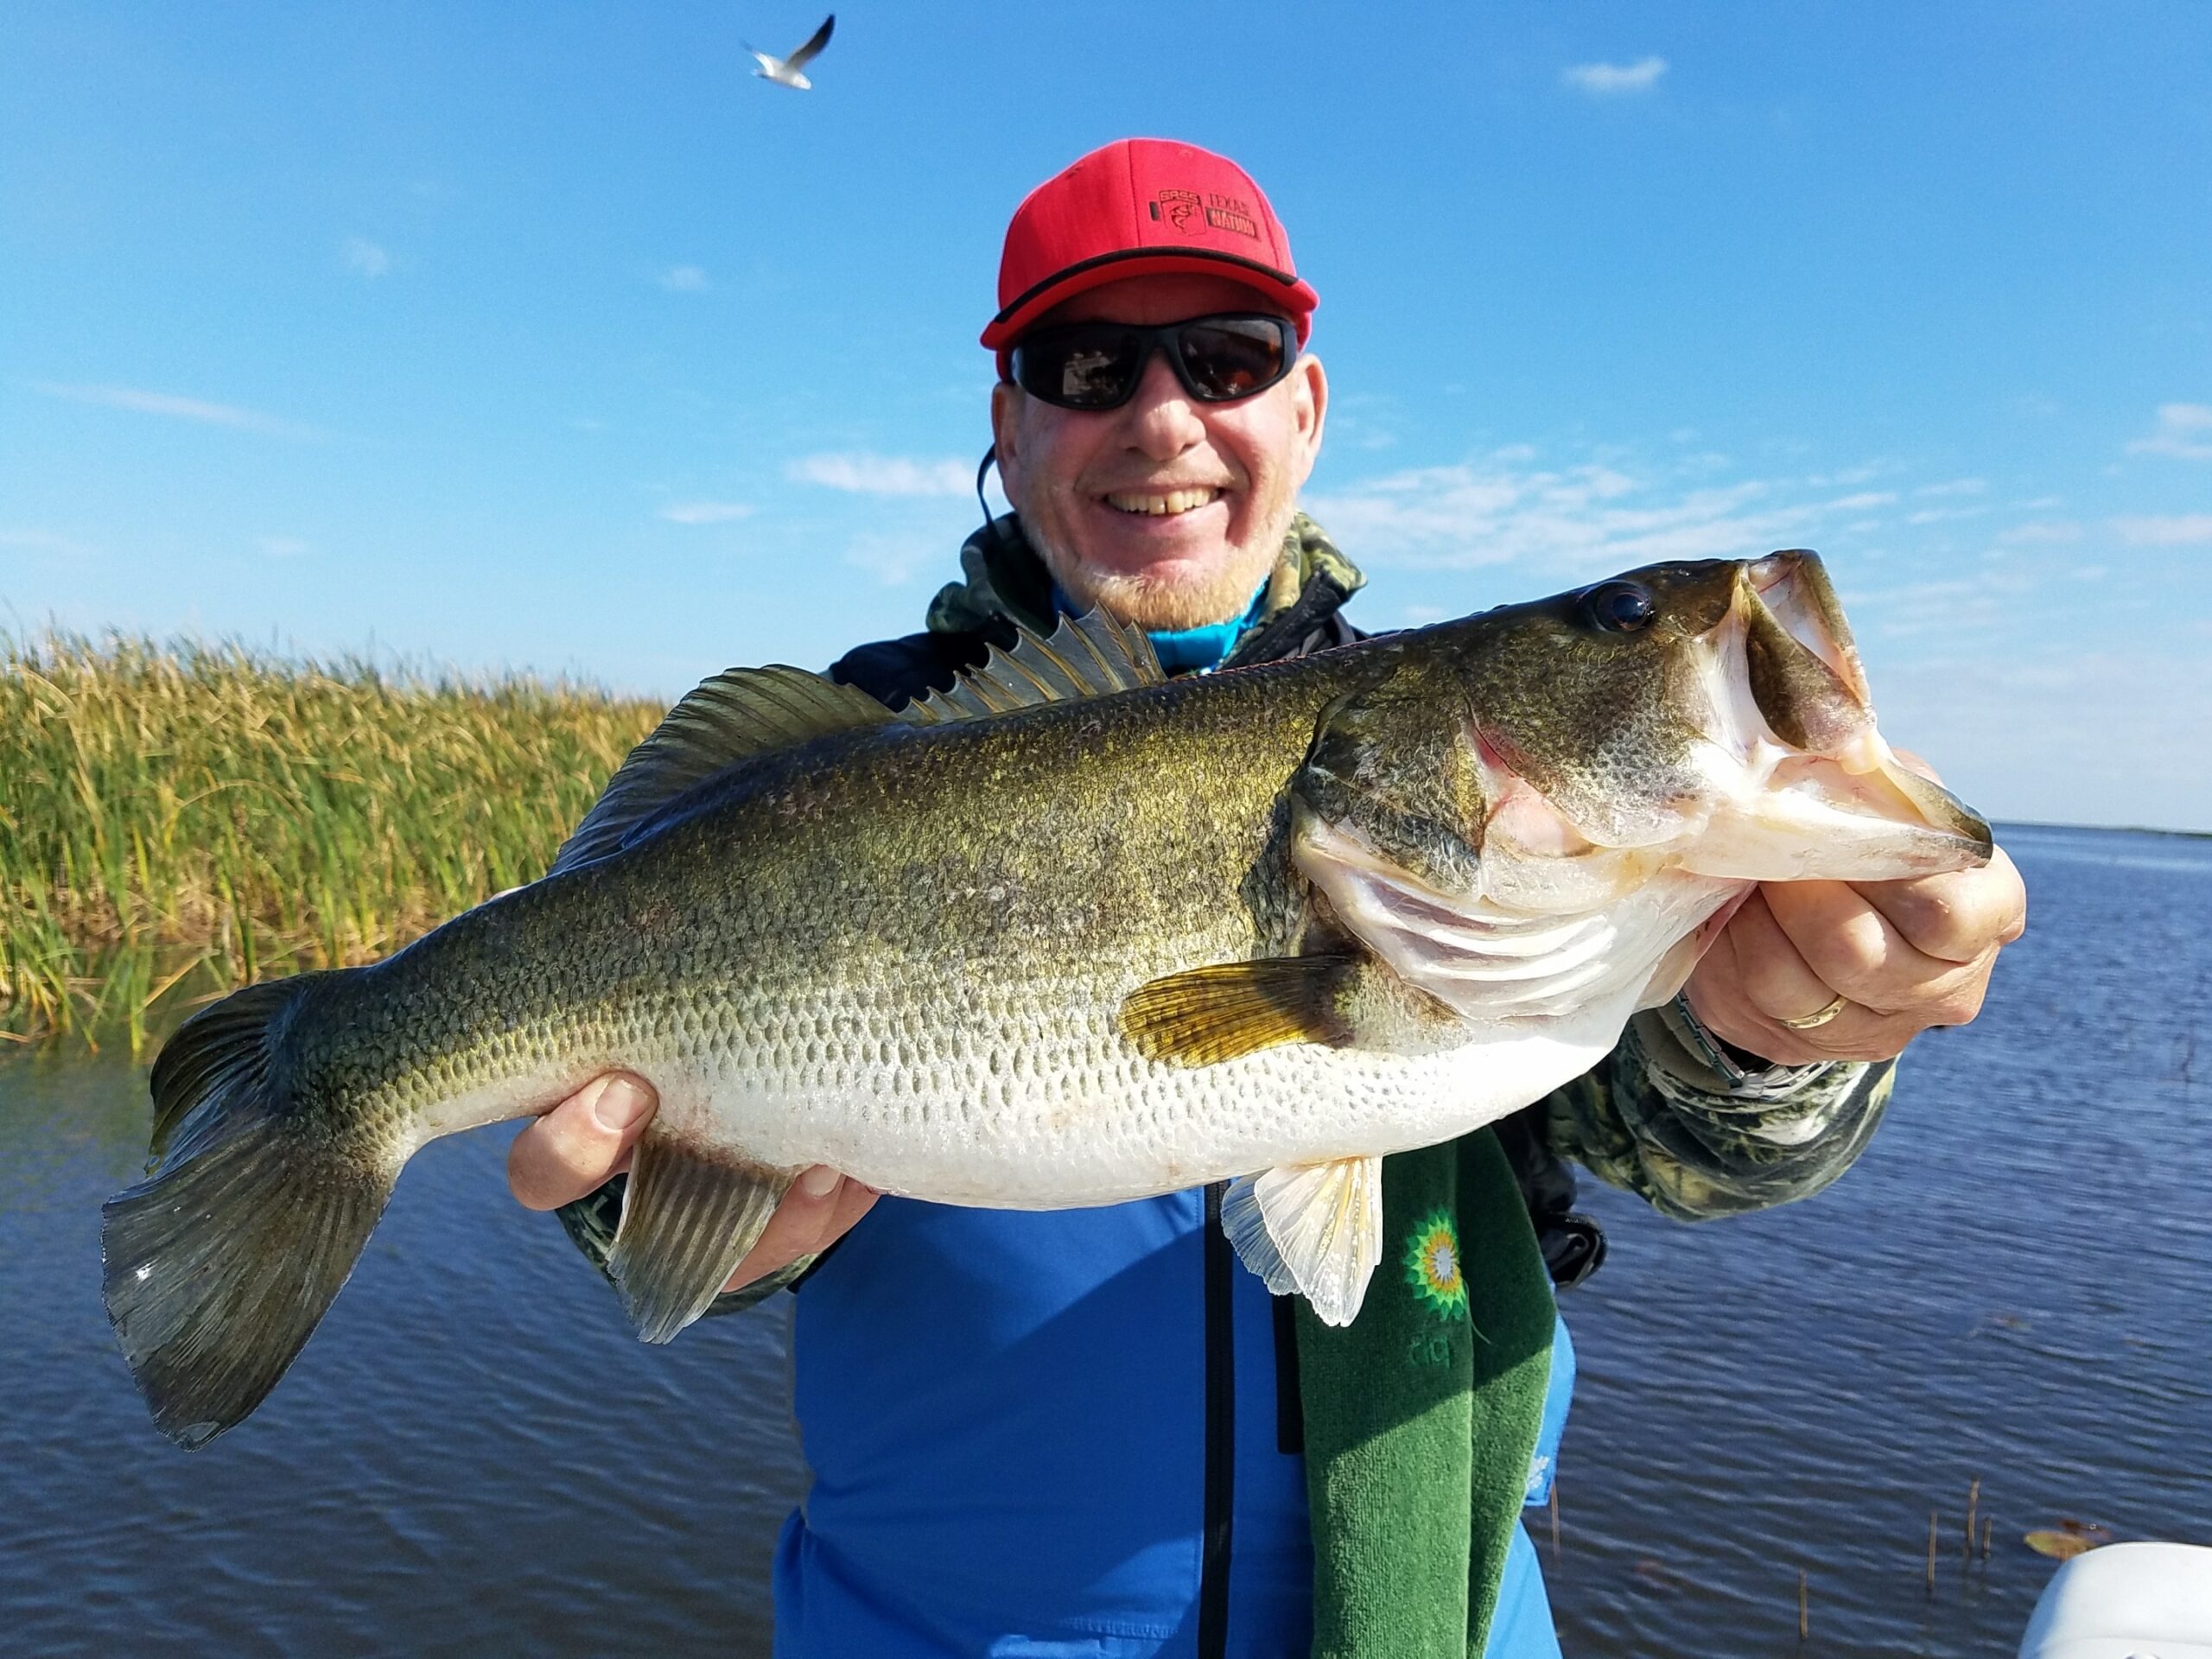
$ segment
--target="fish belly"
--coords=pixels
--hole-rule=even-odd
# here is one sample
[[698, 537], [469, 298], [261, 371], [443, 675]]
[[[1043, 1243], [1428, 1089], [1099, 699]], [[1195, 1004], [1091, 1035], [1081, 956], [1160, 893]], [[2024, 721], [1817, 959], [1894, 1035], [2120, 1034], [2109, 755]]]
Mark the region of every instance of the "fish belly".
[[1417, 1056], [1291, 1044], [1198, 1069], [1147, 1061], [1103, 1028], [1052, 1053], [944, 1043], [936, 1065], [925, 1069], [884, 1060], [852, 1065], [825, 1055], [814, 1068], [784, 1070], [731, 1059], [676, 1067], [663, 1087], [664, 1109], [711, 1140], [775, 1168], [826, 1163], [878, 1190], [928, 1201], [1014, 1209], [1077, 1207], [1140, 1198], [1273, 1167], [1396, 1152], [1454, 1138], [1518, 1109], [1586, 1071], [1611, 1049], [1628, 1012], [1625, 1007], [1510, 1029], [1476, 1031], [1459, 1046]]

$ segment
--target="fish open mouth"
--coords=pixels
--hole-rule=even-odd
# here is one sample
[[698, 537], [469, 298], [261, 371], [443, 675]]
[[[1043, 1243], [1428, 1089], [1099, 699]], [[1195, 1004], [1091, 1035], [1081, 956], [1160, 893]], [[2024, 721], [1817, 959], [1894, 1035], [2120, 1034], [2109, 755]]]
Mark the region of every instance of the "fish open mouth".
[[1744, 585], [1792, 641], [1815, 656], [1829, 671], [1838, 687], [1864, 708], [1871, 702], [1871, 694], [1847, 621], [1818, 555], [1805, 550], [1784, 550], [1749, 563], [1744, 569]]
[[1717, 874], [1754, 874], [1757, 879], [1881, 879], [1963, 868], [1986, 861], [1993, 846], [1988, 824], [1948, 791], [1900, 759], [1877, 730], [1866, 677], [1837, 596], [1816, 554], [1789, 549], [1739, 566], [1734, 601], [1715, 632], [1716, 715], [1743, 770], [1735, 791], [1691, 863]]

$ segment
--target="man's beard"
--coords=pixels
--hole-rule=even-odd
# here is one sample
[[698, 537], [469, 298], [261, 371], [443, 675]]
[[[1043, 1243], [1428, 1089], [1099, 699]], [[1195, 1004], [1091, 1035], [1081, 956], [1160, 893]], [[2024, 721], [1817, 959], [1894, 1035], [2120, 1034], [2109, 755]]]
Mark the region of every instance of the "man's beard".
[[1271, 536], [1248, 549], [1237, 549], [1229, 561], [1194, 584], [1185, 569], [1171, 576], [1150, 571], [1124, 572], [1100, 571], [1049, 543], [1033, 543], [1057, 583], [1079, 613], [1096, 607], [1147, 632], [1179, 632], [1241, 618], [1276, 563], [1290, 514]]

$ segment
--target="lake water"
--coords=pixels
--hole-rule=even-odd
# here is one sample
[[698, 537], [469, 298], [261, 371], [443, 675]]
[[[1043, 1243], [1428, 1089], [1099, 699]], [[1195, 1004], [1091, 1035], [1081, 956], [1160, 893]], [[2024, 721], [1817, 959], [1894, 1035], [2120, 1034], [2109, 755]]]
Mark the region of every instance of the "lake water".
[[[1560, 1552], [1533, 1516], [1569, 1655], [2010, 1654], [2051, 1565], [2020, 1545], [2022, 1532], [2071, 1516], [2133, 1536], [2212, 1541], [2212, 841], [2020, 828], [2002, 835], [2030, 881], [2032, 931], [2006, 957], [1982, 1020], [1916, 1045], [1884, 1131], [1846, 1179], [1813, 1202], [1725, 1223], [1682, 1228], [1611, 1192], [1589, 1195], [1613, 1237], [1605, 1271], [1565, 1300], [1583, 1372], [1561, 1462]], [[99, 1306], [98, 1205], [137, 1175], [148, 1117], [143, 1071], [115, 1058], [29, 1056], [0, 1063], [0, 1646], [29, 1654], [765, 1652], [766, 1561], [803, 1478], [791, 1436], [783, 1307], [697, 1325], [665, 1350], [640, 1346], [550, 1219], [523, 1214], [505, 1196], [502, 1132], [440, 1142], [414, 1160], [355, 1276], [303, 1358], [247, 1426], [190, 1456], [151, 1429]], [[1987, 1563], [1960, 1549], [1967, 1485], [1977, 1476], [1995, 1537]], [[1935, 1592], [1924, 1582], [1929, 1511], [1943, 1516]], [[1812, 1641], [1796, 1641], [1798, 1569], [1808, 1573]]]

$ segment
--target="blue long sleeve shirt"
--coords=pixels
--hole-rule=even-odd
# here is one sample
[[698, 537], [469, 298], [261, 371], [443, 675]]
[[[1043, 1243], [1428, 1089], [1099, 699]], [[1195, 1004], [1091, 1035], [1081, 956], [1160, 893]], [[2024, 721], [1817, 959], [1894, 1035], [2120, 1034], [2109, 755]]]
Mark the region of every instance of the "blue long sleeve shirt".
[[[816, 1269], [797, 1295], [795, 1407], [813, 1485], [782, 1533], [775, 1564], [776, 1652], [784, 1659], [868, 1655], [896, 1659], [982, 1655], [1062, 1659], [1198, 1659], [1209, 1424], [1202, 1193], [1195, 1191], [1102, 1208], [1039, 1213], [960, 1209], [885, 1198]], [[1240, 1263], [1227, 1306], [1235, 1378], [1226, 1431], [1233, 1449], [1224, 1656], [1288, 1656], [1310, 1647], [1312, 1563], [1302, 1457], [1285, 1441], [1273, 1299]], [[1486, 1652], [1497, 1659], [1550, 1659], [1558, 1650], [1533, 1548], [1517, 1534]], [[1573, 1372], [1562, 1342], [1532, 1494], [1549, 1471]]]

